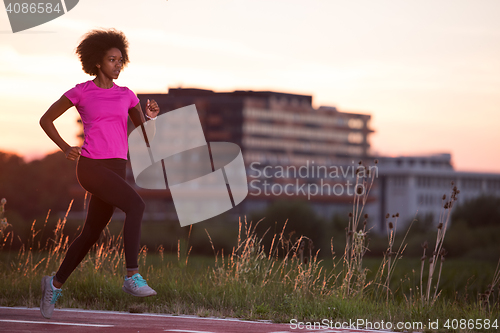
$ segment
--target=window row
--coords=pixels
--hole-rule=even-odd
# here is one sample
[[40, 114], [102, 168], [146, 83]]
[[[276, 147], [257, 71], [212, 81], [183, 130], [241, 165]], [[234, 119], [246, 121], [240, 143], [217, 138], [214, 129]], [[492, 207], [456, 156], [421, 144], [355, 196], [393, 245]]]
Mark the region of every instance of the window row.
[[244, 124], [243, 128], [243, 132], [249, 134], [256, 134], [267, 135], [275, 137], [282, 137], [301, 138], [315, 140], [332, 140], [346, 142], [348, 141], [350, 132], [346, 131], [339, 131], [310, 129], [305, 127], [291, 126], [279, 126], [264, 124]]
[[347, 126], [354, 129], [362, 129], [365, 125], [363, 120], [359, 118], [355, 118], [347, 116], [329, 116], [317, 114], [305, 114], [279, 111], [253, 108], [247, 108], [243, 110], [243, 114], [245, 117], [252, 118], [274, 120], [288, 122], [306, 123], [317, 124], [324, 126]]

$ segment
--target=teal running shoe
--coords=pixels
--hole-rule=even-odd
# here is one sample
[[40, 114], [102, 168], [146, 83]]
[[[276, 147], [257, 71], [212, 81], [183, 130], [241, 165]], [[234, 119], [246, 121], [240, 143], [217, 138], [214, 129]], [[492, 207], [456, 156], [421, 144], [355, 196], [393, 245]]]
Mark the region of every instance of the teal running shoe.
[[53, 276], [44, 276], [41, 283], [42, 291], [42, 296], [40, 306], [40, 310], [43, 317], [50, 319], [53, 313], [55, 306], [56, 301], [62, 296], [62, 290], [57, 288], [53, 288]]
[[145, 279], [138, 273], [137, 273], [130, 277], [126, 277], [123, 284], [122, 290], [125, 292], [137, 297], [144, 297], [153, 296], [157, 295], [156, 291], [149, 287]]

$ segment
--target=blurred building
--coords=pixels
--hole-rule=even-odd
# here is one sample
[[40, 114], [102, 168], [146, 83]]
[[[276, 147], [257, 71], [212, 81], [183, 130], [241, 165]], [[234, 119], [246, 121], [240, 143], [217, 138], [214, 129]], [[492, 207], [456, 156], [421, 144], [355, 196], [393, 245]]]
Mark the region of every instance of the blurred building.
[[[266, 91], [249, 91], [215, 92], [210, 90], [177, 88], [169, 90], [168, 94], [138, 94], [142, 106], [149, 99], [155, 99], [159, 105], [162, 114], [191, 104], [196, 106], [207, 142], [224, 141], [235, 143], [241, 147], [248, 174], [249, 194], [242, 204], [233, 209], [234, 213], [245, 214], [262, 209], [275, 200], [282, 199], [292, 199], [307, 200], [320, 215], [330, 218], [334, 212], [347, 209], [352, 201], [352, 195], [357, 161], [368, 159], [370, 147], [368, 137], [373, 131], [369, 128], [370, 115], [341, 112], [334, 107], [325, 107], [313, 108], [312, 103], [312, 96]], [[168, 191], [139, 190], [151, 208], [151, 213], [164, 211], [167, 204], [170, 212], [175, 212]], [[130, 122], [130, 130], [134, 129]], [[160, 130], [156, 135], [162, 135]]]
[[[374, 194], [376, 201], [372, 203], [366, 208], [370, 215], [375, 218], [374, 231], [383, 232], [387, 230], [385, 215], [399, 213], [398, 223], [400, 227], [406, 228], [409, 223], [415, 218], [419, 220], [426, 219], [437, 225], [441, 216], [449, 212], [442, 209], [446, 201], [450, 199], [451, 190], [455, 185], [460, 191], [456, 204], [460, 204], [483, 195], [500, 196], [500, 174], [467, 172], [461, 172], [455, 171], [452, 165], [450, 154], [436, 154], [438, 155], [387, 157], [379, 157], [377, 182], [378, 186], [374, 188]], [[447, 195], [444, 201], [442, 195]]]

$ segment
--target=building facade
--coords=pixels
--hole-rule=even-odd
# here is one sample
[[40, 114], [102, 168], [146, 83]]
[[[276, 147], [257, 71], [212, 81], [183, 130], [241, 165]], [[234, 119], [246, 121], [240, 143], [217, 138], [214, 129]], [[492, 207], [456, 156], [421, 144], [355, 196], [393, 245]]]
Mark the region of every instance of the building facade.
[[380, 232], [386, 232], [386, 222], [385, 215], [399, 213], [398, 224], [405, 229], [413, 219], [433, 221], [434, 226], [438, 224], [441, 218], [445, 218], [448, 211], [443, 208], [445, 203], [450, 200], [452, 189], [455, 185], [460, 191], [456, 205], [481, 196], [500, 196], [500, 174], [455, 171], [453, 167], [450, 154], [436, 154], [438, 155], [387, 157], [379, 157], [377, 181], [378, 185], [374, 190], [376, 201], [372, 202], [367, 208], [370, 215], [375, 217], [374, 230]]
[[[159, 104], [162, 114], [192, 104], [196, 106], [207, 142], [224, 141], [235, 143], [241, 147], [248, 175], [249, 194], [243, 203], [233, 210], [236, 214], [244, 214], [263, 209], [275, 200], [284, 199], [308, 200], [312, 207], [321, 215], [328, 218], [339, 209], [345, 209], [352, 201], [352, 195], [354, 188], [355, 169], [358, 161], [367, 159], [370, 155], [369, 134], [373, 132], [369, 127], [370, 115], [341, 112], [334, 107], [312, 107], [312, 96], [265, 91], [248, 91], [214, 92], [206, 89], [169, 89], [168, 94], [138, 94], [141, 104], [145, 104], [147, 99], [153, 99]], [[168, 192], [141, 190], [141, 195], [158, 211], [160, 206], [165, 205], [169, 198]]]

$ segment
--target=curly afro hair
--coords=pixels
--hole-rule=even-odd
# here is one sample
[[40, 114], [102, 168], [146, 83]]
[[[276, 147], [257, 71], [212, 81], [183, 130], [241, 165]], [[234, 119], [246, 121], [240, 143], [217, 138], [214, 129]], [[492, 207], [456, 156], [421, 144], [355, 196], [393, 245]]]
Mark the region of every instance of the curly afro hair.
[[76, 53], [79, 57], [81, 62], [83, 71], [87, 74], [97, 76], [98, 72], [97, 64], [101, 62], [108, 50], [112, 48], [117, 48], [121, 51], [123, 59], [123, 67], [129, 62], [128, 52], [128, 42], [126, 36], [120, 31], [113, 29], [108, 30], [93, 30], [84, 35], [80, 43], [76, 49]]

